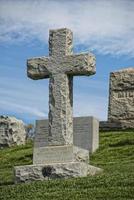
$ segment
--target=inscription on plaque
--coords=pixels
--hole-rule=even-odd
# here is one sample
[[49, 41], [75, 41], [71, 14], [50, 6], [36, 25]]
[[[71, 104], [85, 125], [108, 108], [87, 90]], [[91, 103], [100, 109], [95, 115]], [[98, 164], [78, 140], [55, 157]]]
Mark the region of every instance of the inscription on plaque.
[[50, 147], [51, 146], [47, 147], [34, 148], [34, 152], [33, 163], [36, 164], [41, 164], [45, 163], [43, 164], [52, 163], [59, 163], [59, 162], [61, 163], [73, 161], [73, 146], [56, 146]]

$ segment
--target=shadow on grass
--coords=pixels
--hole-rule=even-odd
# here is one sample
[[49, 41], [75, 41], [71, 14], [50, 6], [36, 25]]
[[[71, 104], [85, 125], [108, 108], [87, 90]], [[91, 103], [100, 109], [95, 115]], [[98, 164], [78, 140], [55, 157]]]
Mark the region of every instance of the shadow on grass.
[[134, 140], [126, 139], [124, 140], [123, 140], [113, 144], [109, 144], [110, 147], [118, 147], [128, 145], [134, 145]]
[[17, 160], [19, 161], [23, 161], [23, 162], [28, 160], [32, 160], [33, 158], [33, 154], [28, 154], [30, 155], [25, 155], [18, 158]]
[[1, 186], [14, 185], [14, 181], [9, 181], [5, 182], [0, 182], [0, 186]]

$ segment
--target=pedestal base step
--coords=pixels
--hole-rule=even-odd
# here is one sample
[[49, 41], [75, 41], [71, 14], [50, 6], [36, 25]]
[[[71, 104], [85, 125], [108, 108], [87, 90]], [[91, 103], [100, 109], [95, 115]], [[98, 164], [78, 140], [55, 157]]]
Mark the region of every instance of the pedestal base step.
[[14, 168], [15, 176], [15, 183], [28, 182], [34, 181], [37, 180], [47, 180], [59, 178], [62, 179], [77, 177], [84, 177], [88, 175], [94, 175], [99, 173], [102, 172], [102, 169], [86, 164], [88, 163], [80, 162], [71, 162], [67, 163], [63, 163], [42, 165], [33, 165], [17, 166]]

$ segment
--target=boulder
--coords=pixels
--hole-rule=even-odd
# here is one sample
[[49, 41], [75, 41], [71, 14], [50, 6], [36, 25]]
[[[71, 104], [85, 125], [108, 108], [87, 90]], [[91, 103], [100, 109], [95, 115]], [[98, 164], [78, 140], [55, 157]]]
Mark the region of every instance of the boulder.
[[20, 145], [25, 144], [26, 137], [26, 133], [24, 124], [22, 120], [19, 120], [14, 117], [4, 116], [0, 116], [0, 148], [6, 147], [10, 147], [14, 145]]

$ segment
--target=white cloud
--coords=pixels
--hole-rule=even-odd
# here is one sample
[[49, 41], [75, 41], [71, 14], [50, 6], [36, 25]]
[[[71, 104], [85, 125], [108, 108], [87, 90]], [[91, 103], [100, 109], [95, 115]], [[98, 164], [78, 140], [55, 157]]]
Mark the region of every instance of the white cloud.
[[113, 0], [109, 1], [105, 0], [77, 0], [71, 1], [49, 0], [26, 0], [28, 1], [23, 0], [19, 1], [15, 0], [0, 0], [0, 41], [3, 42], [29, 41], [35, 38], [47, 43], [48, 37], [48, 30], [54, 28], [68, 27], [72, 29], [74, 33], [75, 39], [76, 44], [80, 45], [84, 45], [84, 49], [86, 48], [91, 50], [95, 50], [102, 54], [123, 55], [134, 56], [134, 22], [133, 24], [134, 16], [134, 1], [128, 0]]
[[17, 113], [21, 113], [25, 114], [23, 113], [30, 115], [43, 118], [47, 116], [46, 113], [43, 112], [37, 109], [32, 107], [33, 106], [28, 106], [17, 103], [12, 102], [8, 101], [3, 100], [5, 101], [0, 100], [0, 108], [4, 109], [3, 108], [3, 106], [8, 108], [8, 112], [10, 111], [14, 112], [17, 111]]

